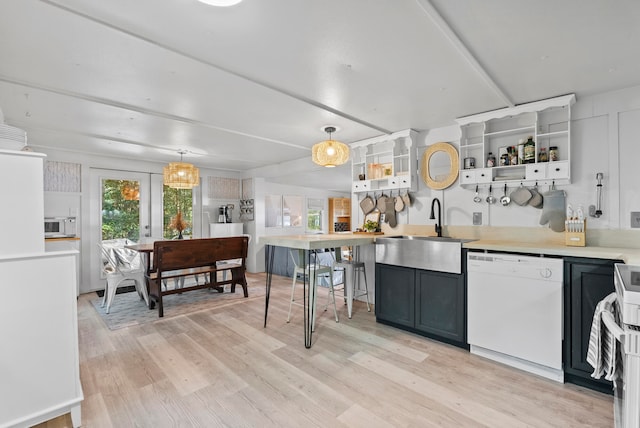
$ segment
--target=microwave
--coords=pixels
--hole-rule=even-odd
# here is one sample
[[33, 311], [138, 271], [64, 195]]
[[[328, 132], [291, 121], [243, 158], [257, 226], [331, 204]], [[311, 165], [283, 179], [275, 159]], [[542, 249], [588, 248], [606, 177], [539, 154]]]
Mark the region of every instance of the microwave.
[[68, 237], [76, 237], [76, 217], [46, 217], [44, 220], [44, 224], [45, 238]]

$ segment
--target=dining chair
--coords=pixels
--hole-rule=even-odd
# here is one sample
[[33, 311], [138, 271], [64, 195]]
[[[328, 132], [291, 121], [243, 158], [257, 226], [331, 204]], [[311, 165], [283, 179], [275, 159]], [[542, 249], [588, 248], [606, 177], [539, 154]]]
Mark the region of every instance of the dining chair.
[[145, 279], [144, 275], [145, 269], [140, 253], [136, 251], [125, 248], [125, 245], [132, 245], [136, 242], [126, 239], [115, 239], [113, 240], [105, 240], [98, 244], [102, 255], [102, 267], [103, 271], [106, 275], [106, 285], [102, 303], [102, 307], [106, 306], [105, 312], [108, 314], [117, 289], [127, 281], [134, 281], [136, 289], [141, 299], [143, 299], [148, 307], [149, 301]]
[[[339, 322], [335, 300], [335, 291], [333, 281], [333, 269], [332, 264], [321, 264], [316, 256], [312, 255], [312, 262], [304, 268], [303, 251], [299, 252], [301, 260], [299, 262], [294, 255], [294, 250], [289, 250], [290, 257], [294, 264], [294, 268], [291, 291], [290, 305], [287, 319], [287, 323], [290, 322], [292, 306], [296, 305], [304, 307], [304, 305], [295, 301], [295, 288], [298, 281], [298, 276], [301, 276], [303, 280], [308, 280], [310, 291], [312, 287], [320, 286], [319, 277], [326, 277], [328, 281], [329, 289], [327, 304], [323, 308], [325, 312], [329, 305], [333, 305], [335, 320]], [[312, 321], [312, 331], [315, 331], [315, 316], [317, 312], [317, 298], [313, 302], [308, 303], [314, 305], [314, 315]]]

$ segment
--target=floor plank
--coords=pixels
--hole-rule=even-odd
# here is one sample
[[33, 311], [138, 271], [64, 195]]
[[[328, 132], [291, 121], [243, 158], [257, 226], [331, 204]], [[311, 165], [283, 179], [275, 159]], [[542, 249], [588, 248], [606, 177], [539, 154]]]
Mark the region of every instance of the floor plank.
[[[264, 300], [258, 299], [114, 331], [107, 329], [85, 295], [78, 300], [81, 376], [85, 397], [82, 407], [83, 425], [89, 427], [301, 427], [397, 427], [401, 426], [480, 427], [613, 427], [612, 397], [569, 384], [560, 384], [472, 355], [467, 351], [376, 323], [374, 312], [367, 312], [365, 304], [356, 301], [352, 319], [348, 319], [346, 306], [338, 304], [340, 323], [335, 323], [332, 310], [319, 312], [311, 349], [304, 348], [301, 307], [294, 307], [291, 323], [286, 322], [291, 279], [274, 276], [267, 329], [263, 328]], [[40, 428], [67, 428], [64, 422], [51, 421]], [[249, 281], [264, 284], [264, 274], [249, 275]]]

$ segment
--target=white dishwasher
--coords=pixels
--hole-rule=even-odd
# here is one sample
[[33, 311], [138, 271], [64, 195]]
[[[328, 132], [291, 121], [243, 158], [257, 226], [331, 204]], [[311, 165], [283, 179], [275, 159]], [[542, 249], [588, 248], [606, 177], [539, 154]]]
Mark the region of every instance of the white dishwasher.
[[509, 254], [469, 252], [467, 257], [468, 307], [467, 327], [470, 352], [560, 382], [564, 381], [562, 365], [563, 315], [563, 259]]

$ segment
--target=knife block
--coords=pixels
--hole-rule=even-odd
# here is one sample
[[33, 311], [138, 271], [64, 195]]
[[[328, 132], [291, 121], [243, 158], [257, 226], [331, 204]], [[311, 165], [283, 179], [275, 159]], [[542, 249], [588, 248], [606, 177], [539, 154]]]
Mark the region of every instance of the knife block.
[[571, 223], [574, 225], [578, 224], [578, 229], [582, 230], [579, 232], [568, 232], [565, 226], [565, 246], [571, 246], [582, 247], [586, 246], [586, 219], [581, 221], [583, 223], [577, 222], [579, 223]]

